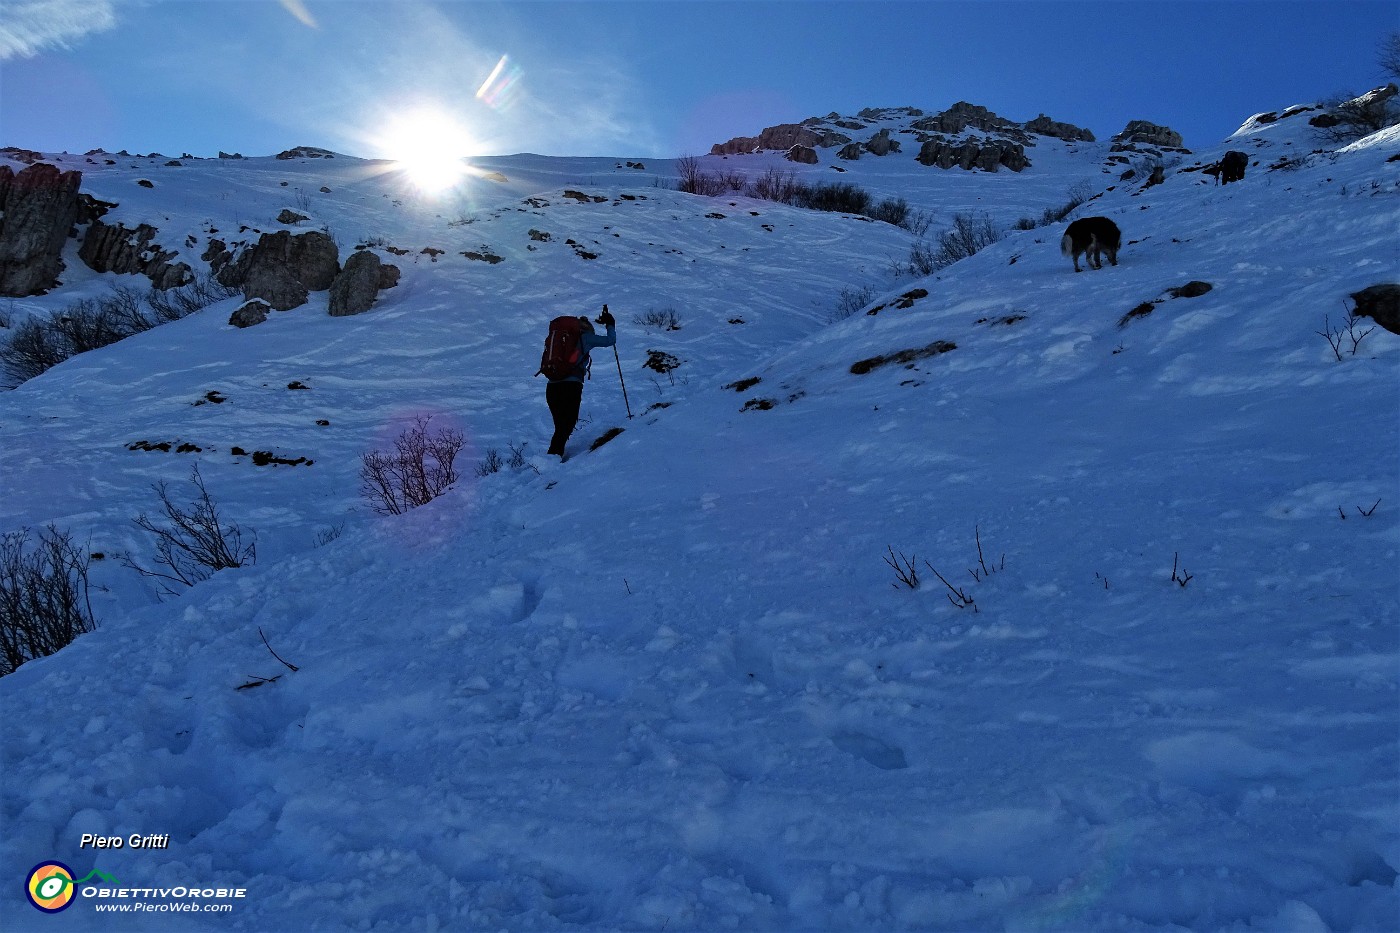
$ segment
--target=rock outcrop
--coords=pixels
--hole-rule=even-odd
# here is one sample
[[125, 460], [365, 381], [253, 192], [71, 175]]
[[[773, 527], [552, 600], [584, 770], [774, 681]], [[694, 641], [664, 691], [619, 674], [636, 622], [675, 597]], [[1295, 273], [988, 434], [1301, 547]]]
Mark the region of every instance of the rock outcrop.
[[[854, 118], [833, 112], [824, 117], [811, 117], [799, 123], [771, 126], [755, 137], [738, 137], [712, 147], [711, 154], [722, 156], [766, 151], [805, 154], [799, 147], [815, 150], [838, 146], [837, 159], [855, 161], [867, 154], [881, 157], [902, 151], [900, 136], [911, 135], [921, 147], [915, 157], [923, 164], [993, 171], [1005, 168], [1020, 172], [1031, 164], [1025, 150], [1037, 145], [1037, 138], [1048, 137], [1070, 142], [1095, 142], [1095, 135], [1088, 129], [1057, 121], [1043, 114], [1024, 124], [1001, 117], [987, 108], [961, 100], [944, 111], [929, 113], [910, 107], [866, 108]], [[846, 134], [864, 130], [870, 134], [862, 141], [854, 141]]]
[[876, 156], [884, 156], [892, 152], [900, 152], [900, 144], [898, 140], [892, 139], [888, 128], [883, 128], [868, 140], [864, 145], [864, 150]]
[[372, 307], [380, 290], [397, 284], [400, 272], [396, 266], [384, 264], [376, 254], [368, 250], [361, 250], [354, 253], [346, 262], [344, 268], [331, 287], [329, 299], [329, 315], [334, 316], [347, 316], [362, 313]]
[[174, 262], [178, 255], [177, 251], [167, 250], [154, 241], [159, 230], [147, 224], [140, 224], [133, 229], [120, 224], [108, 224], [99, 219], [92, 219], [79, 250], [79, 258], [90, 268], [100, 273], [139, 274], [149, 277], [153, 287], [163, 290], [188, 284], [195, 277], [192, 268], [184, 262]]
[[1384, 283], [1370, 286], [1350, 296], [1355, 303], [1355, 315], [1369, 317], [1382, 327], [1395, 334], [1400, 334], [1400, 284]]
[[922, 164], [947, 169], [956, 166], [966, 170], [979, 169], [995, 173], [1002, 166], [1018, 173], [1031, 164], [1020, 144], [988, 139], [984, 140], [968, 139], [961, 142], [935, 139], [924, 143], [916, 159]]
[[335, 158], [335, 154], [328, 150], [316, 147], [306, 146], [300, 146], [278, 153], [275, 158], [281, 160], [286, 160], [306, 158]]
[[310, 291], [322, 291], [330, 288], [340, 270], [338, 249], [329, 235], [317, 230], [294, 235], [287, 231], [261, 234], [258, 242], [235, 255], [222, 241], [212, 240], [203, 257], [208, 262], [218, 282], [228, 287], [241, 289], [246, 298], [263, 298], [274, 310], [288, 310], [306, 302]]
[[1123, 131], [1112, 138], [1112, 151], [1141, 151], [1145, 148], [1150, 149], [1185, 151], [1182, 136], [1169, 128], [1141, 120], [1135, 120], [1129, 122]]
[[16, 173], [8, 166], [0, 166], [0, 296], [21, 297], [42, 294], [56, 285], [64, 268], [61, 253], [79, 212], [78, 190], [82, 174], [76, 170], [63, 172], [49, 163], [35, 163]]
[[819, 164], [819, 158], [816, 152], [813, 148], [802, 145], [794, 145], [785, 153], [785, 158], [791, 161], [804, 164]]
[[1072, 142], [1077, 141], [1092, 142], [1096, 141], [1094, 134], [1087, 129], [1078, 127], [1071, 124], [1055, 121], [1042, 113], [1035, 119], [1023, 124], [1023, 128], [1030, 133], [1057, 138]]
[[959, 134], [970, 128], [986, 133], [1009, 136], [1025, 142], [1025, 133], [1019, 125], [997, 115], [986, 108], [960, 100], [946, 111], [915, 121], [911, 126], [914, 130], [952, 135]]
[[745, 154], [765, 150], [790, 151], [795, 145], [810, 148], [825, 148], [846, 144], [852, 141], [850, 137], [830, 129], [820, 130], [800, 124], [780, 124], [763, 130], [757, 137], [736, 137], [725, 143], [712, 145], [711, 154], [720, 155]]

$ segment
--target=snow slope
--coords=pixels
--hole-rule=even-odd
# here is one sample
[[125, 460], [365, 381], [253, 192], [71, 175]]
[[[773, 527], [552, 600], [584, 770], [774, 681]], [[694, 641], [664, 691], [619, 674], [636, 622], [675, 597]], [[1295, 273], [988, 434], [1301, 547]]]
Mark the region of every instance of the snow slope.
[[[233, 333], [225, 305], [65, 364], [1, 397], [5, 528], [51, 520], [93, 534], [93, 549], [143, 546], [128, 519], [150, 505], [149, 482], [183, 480], [191, 459], [124, 449], [138, 437], [208, 441], [197, 461], [226, 512], [260, 531], [258, 566], [222, 572], [177, 600], [157, 604], [124, 571], [102, 568], [101, 629], [3, 679], [3, 864], [14, 878], [48, 858], [139, 886], [245, 887], [232, 913], [99, 916], [91, 902], [42, 918], [12, 885], [0, 890], [0, 921], [16, 929], [764, 929], [1387, 930], [1398, 916], [1397, 681], [1400, 338], [1378, 329], [1339, 362], [1317, 331], [1341, 318], [1347, 293], [1394, 277], [1400, 140], [1383, 134], [1339, 152], [1314, 153], [1305, 127], [1284, 119], [1225, 141], [1252, 154], [1246, 181], [1222, 188], [1182, 169], [1154, 188], [1116, 186], [1079, 211], [1113, 217], [1125, 233], [1119, 266], [1076, 274], [1058, 251], [1059, 226], [1018, 233], [931, 278], [890, 282], [885, 271], [911, 239], [888, 226], [739, 199], [708, 200], [616, 181], [599, 165], [533, 192], [549, 206], [480, 198], [475, 222], [347, 206], [312, 223], [370, 223], [400, 246], [432, 246], [368, 315], [331, 320], [314, 304]], [[489, 447], [544, 442], [548, 419], [531, 370], [546, 319], [610, 302], [634, 412], [627, 420], [611, 360], [599, 358], [570, 462], [475, 477], [410, 515], [381, 519], [356, 506], [356, 458], [418, 411], [466, 428], [468, 467]], [[79, 849], [80, 834], [170, 833], [166, 851]], [[257, 469], [223, 451], [250, 438], [316, 464]], [[880, 283], [879, 310], [828, 323], [840, 288]], [[644, 331], [631, 317], [664, 306], [681, 314], [680, 332]], [[683, 357], [675, 383], [641, 368], [648, 348]], [[955, 347], [907, 363], [851, 365], [938, 342]], [[909, 558], [921, 585], [901, 587], [883, 557]], [[197, 225], [214, 208], [192, 184], [186, 214]], [[484, 244], [506, 259], [491, 267], [456, 255]], [[344, 521], [341, 537], [313, 549], [314, 530]], [[587, 443], [614, 424], [626, 432], [592, 453]], [[977, 607], [956, 608], [933, 568]], [[597, 204], [562, 198], [565, 186], [608, 198]], [[1213, 286], [1196, 297], [1167, 297], [1192, 280]], [[192, 406], [210, 388], [230, 402]], [[582, 261], [563, 239], [600, 252]]]

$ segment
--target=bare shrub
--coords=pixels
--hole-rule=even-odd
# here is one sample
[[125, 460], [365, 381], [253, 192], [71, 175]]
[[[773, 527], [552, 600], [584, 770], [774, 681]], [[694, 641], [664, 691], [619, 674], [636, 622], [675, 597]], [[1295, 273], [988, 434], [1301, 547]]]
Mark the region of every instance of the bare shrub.
[[907, 201], [902, 198], [886, 198], [874, 205], [870, 210], [869, 215], [872, 219], [889, 223], [895, 226], [904, 227], [908, 219], [911, 210]]
[[803, 185], [797, 199], [797, 205], [808, 209], [864, 215], [870, 213], [872, 197], [869, 193], [855, 185], [847, 182], [820, 182], [813, 185]]
[[239, 567], [256, 562], [256, 533], [250, 531], [245, 545], [243, 529], [236, 523], [223, 521], [197, 466], [191, 469], [190, 481], [197, 494], [185, 507], [174, 503], [166, 483], [154, 484], [167, 525], [159, 525], [144, 512], [133, 521], [137, 526], [155, 537], [154, 570], [137, 563], [129, 554], [121, 556], [122, 562], [142, 575], [159, 581], [161, 596], [174, 596], [223, 569]]
[[804, 186], [797, 179], [795, 172], [791, 170], [785, 171], [770, 167], [761, 175], [751, 181], [745, 191], [748, 196], [792, 205], [797, 202], [800, 193]]
[[182, 287], [163, 291], [152, 289], [144, 296], [133, 288], [121, 286], [98, 298], [84, 299], [46, 317], [31, 316], [0, 343], [0, 364], [9, 385], [16, 386], [75, 355], [104, 347], [162, 324], [177, 320], [238, 292], [221, 285], [210, 276], [203, 276]]
[[1326, 116], [1332, 118], [1325, 123], [1313, 123], [1322, 139], [1333, 144], [1344, 144], [1369, 135], [1396, 124], [1398, 118], [1396, 109], [1386, 97], [1359, 96], [1349, 91], [1343, 91], [1334, 95], [1325, 102], [1328, 106]]
[[1382, 37], [1377, 46], [1377, 63], [1385, 76], [1393, 80], [1400, 80], [1400, 30], [1392, 30]]
[[746, 186], [747, 180], [745, 174], [734, 169], [718, 174], [719, 182], [725, 189], [736, 192], [742, 192]]
[[13, 328], [7, 338], [0, 342], [0, 366], [4, 370], [7, 387], [14, 387], [35, 377], [67, 359], [72, 355], [66, 342], [44, 320], [37, 317], [29, 317]]
[[444, 428], [430, 431], [431, 416], [420, 416], [395, 440], [392, 452], [374, 451], [362, 455], [361, 492], [377, 514], [400, 514], [430, 501], [443, 493], [459, 478], [454, 467], [455, 458], [465, 444], [464, 435], [456, 429]]
[[654, 327], [665, 330], [676, 331], [681, 330], [680, 316], [676, 310], [670, 307], [659, 309], [649, 309], [645, 314], [633, 316], [633, 321], [635, 325], [646, 327]]
[[984, 212], [975, 214], [958, 214], [954, 216], [954, 226], [940, 236], [934, 253], [933, 260], [937, 268], [944, 268], [973, 255], [1002, 238], [1003, 234], [988, 214]]
[[860, 287], [846, 287], [841, 290], [832, 320], [836, 321], [843, 320], [857, 313], [870, 304], [874, 297], [874, 289], [870, 285]]
[[239, 290], [221, 284], [211, 275], [202, 275], [183, 286], [167, 290], [151, 289], [145, 299], [158, 323], [168, 323], [184, 318], [197, 311], [216, 303], [240, 294]]
[[475, 475], [479, 477], [485, 477], [500, 472], [505, 462], [496, 448], [489, 448], [483, 460], [476, 465]]
[[30, 529], [0, 535], [0, 677], [10, 673], [28, 660], [53, 654], [70, 643], [80, 634], [91, 631], [96, 627], [89, 600], [88, 568], [91, 556], [73, 544], [69, 534], [50, 526], [38, 533], [37, 543], [30, 547]]
[[676, 166], [679, 178], [677, 187], [679, 191], [705, 196], [716, 196], [728, 190], [725, 182], [719, 175], [702, 170], [699, 156], [686, 156], [677, 160]]

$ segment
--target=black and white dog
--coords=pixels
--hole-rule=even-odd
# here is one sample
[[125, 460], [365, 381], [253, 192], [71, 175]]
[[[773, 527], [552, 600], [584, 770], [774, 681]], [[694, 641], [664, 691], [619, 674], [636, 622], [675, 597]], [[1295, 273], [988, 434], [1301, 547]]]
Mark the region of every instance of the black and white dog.
[[1121, 243], [1121, 233], [1115, 223], [1106, 217], [1089, 217], [1076, 220], [1070, 224], [1061, 240], [1061, 255], [1073, 258], [1075, 271], [1080, 271], [1079, 257], [1086, 254], [1086, 263], [1097, 270], [1102, 266], [1101, 253], [1106, 254], [1111, 264], [1117, 266], [1116, 256]]

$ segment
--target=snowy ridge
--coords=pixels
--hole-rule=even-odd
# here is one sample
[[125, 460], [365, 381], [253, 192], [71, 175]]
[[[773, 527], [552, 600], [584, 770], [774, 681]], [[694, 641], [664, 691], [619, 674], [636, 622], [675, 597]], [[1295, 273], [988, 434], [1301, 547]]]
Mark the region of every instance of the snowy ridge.
[[[529, 192], [488, 186], [464, 225], [364, 183], [364, 204], [327, 207], [312, 223], [371, 224], [396, 246], [440, 246], [443, 257], [402, 257], [404, 280], [365, 316], [330, 320], [314, 302], [238, 334], [225, 326], [230, 303], [62, 365], [0, 398], [4, 528], [50, 520], [94, 532], [94, 547], [140, 547], [128, 518], [148, 505], [151, 480], [182, 481], [190, 461], [123, 449], [140, 434], [217, 439], [199, 461], [221, 504], [262, 535], [258, 566], [223, 573], [163, 605], [105, 567], [100, 630], [4, 679], [4, 863], [18, 873], [47, 857], [137, 883], [245, 886], [250, 897], [226, 917], [100, 916], [81, 904], [51, 923], [73, 929], [771, 929], [1386, 930], [1400, 907], [1396, 716], [1400, 337], [1378, 329], [1339, 363], [1317, 332], [1353, 290], [1394, 278], [1399, 142], [1390, 134], [1327, 153], [1283, 119], [1250, 131], [1247, 179], [1217, 188], [1190, 158], [1154, 187], [1119, 181], [1076, 213], [1111, 216], [1125, 234], [1118, 266], [1075, 274], [1058, 249], [1062, 225], [1015, 233], [934, 277], [889, 282], [885, 271], [912, 239], [890, 226], [737, 198], [702, 199], [615, 179], [612, 167], [512, 157], [486, 165], [519, 185], [535, 171], [561, 174]], [[544, 439], [548, 420], [532, 370], [544, 321], [561, 308], [592, 312], [606, 300], [619, 319], [619, 357], [638, 418], [625, 418], [612, 359], [598, 358], [569, 463], [467, 478], [447, 496], [392, 520], [356, 512], [355, 459], [414, 412], [432, 411], [468, 430], [468, 467], [486, 447]], [[1030, 185], [1002, 173], [910, 189], [947, 208], [983, 199], [1006, 217], [1038, 213], [1084, 172], [1074, 160]], [[289, 452], [315, 451], [314, 466], [256, 471], [223, 451], [253, 433]], [[77, 849], [82, 834], [171, 833], [162, 852]], [[193, 231], [214, 209], [194, 182], [165, 208]], [[837, 292], [864, 284], [881, 291], [864, 310], [828, 325]], [[264, 191], [275, 215], [278, 173], [255, 165], [228, 183]], [[0, 918], [25, 925], [38, 917], [12, 886], [0, 892]], [[645, 332], [631, 317], [670, 305], [683, 329]], [[642, 367], [652, 347], [685, 359], [673, 382]], [[921, 586], [901, 587], [884, 556], [908, 558]], [[457, 255], [484, 244], [505, 260], [492, 266]], [[344, 520], [340, 538], [312, 549], [314, 530]], [[627, 430], [596, 452], [586, 445], [613, 424]], [[901, 175], [855, 179], [900, 191]], [[228, 404], [190, 404], [217, 387]]]

